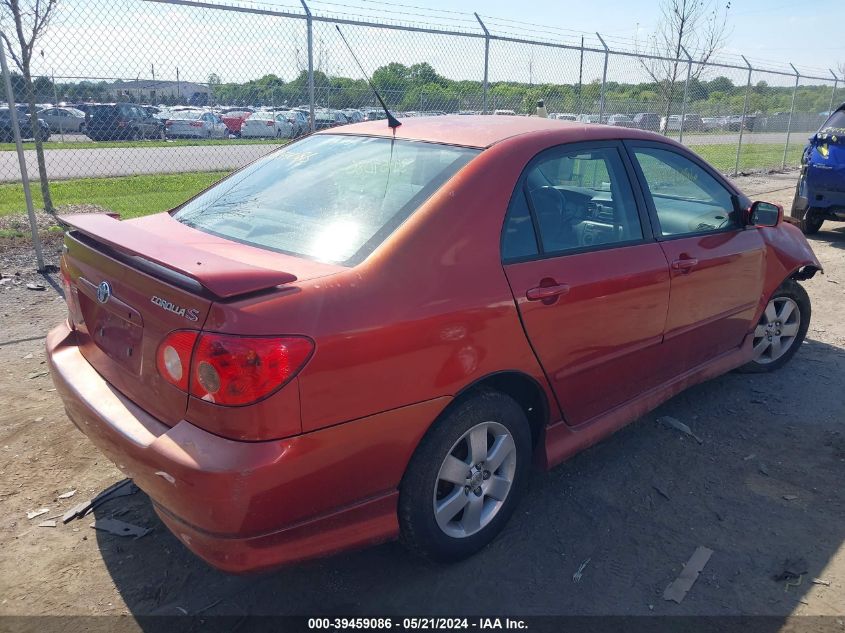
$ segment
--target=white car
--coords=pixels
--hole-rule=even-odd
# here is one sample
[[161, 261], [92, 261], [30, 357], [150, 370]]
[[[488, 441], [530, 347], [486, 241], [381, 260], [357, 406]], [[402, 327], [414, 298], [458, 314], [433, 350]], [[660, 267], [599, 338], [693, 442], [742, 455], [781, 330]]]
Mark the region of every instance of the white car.
[[67, 133], [71, 132], [78, 133], [83, 132], [85, 127], [85, 113], [75, 108], [67, 107], [49, 107], [38, 112], [38, 118], [44, 120], [48, 125], [51, 131], [57, 133]]
[[295, 133], [295, 126], [288, 118], [288, 111], [260, 111], [255, 113], [243, 122], [241, 129], [241, 138], [293, 138]]
[[165, 123], [165, 131], [167, 136], [171, 138], [187, 138], [218, 139], [227, 138], [229, 134], [228, 128], [219, 116], [211, 112], [196, 110], [184, 110], [170, 113], [169, 117]]

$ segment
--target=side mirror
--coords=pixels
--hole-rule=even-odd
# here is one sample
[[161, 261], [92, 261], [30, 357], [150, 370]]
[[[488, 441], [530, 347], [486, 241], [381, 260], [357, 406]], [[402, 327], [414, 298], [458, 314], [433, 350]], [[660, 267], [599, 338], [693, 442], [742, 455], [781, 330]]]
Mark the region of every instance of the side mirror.
[[783, 219], [783, 207], [776, 204], [761, 201], [757, 201], [753, 203], [748, 211], [748, 224], [760, 227], [773, 227], [778, 225]]

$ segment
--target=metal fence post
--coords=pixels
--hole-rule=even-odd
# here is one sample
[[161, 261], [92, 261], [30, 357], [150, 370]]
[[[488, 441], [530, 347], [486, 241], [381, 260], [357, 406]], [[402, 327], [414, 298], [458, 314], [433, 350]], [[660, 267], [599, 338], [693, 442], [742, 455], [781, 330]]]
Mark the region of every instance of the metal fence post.
[[[691, 57], [685, 48], [682, 45], [680, 48], [686, 56], [688, 60], [687, 76], [685, 81], [682, 105], [679, 133], [679, 142], [682, 142], [684, 129], [689, 85], [691, 75], [692, 61]], [[668, 118], [667, 120], [667, 131], [668, 129]]]
[[490, 34], [487, 28], [476, 11], [474, 14], [484, 33], [485, 39], [484, 62], [483, 92], [482, 107], [482, 114], [487, 114], [488, 94], [488, 86], [489, 54]]
[[835, 95], [837, 88], [838, 82], [838, 78], [836, 74], [830, 69], [828, 70], [834, 78], [834, 83], [831, 95], [830, 103], [828, 111], [832, 114], [833, 108]]
[[578, 111], [579, 119], [583, 112], [582, 88], [583, 72], [584, 50], [584, 38], [582, 34], [581, 39], [580, 53], [579, 74], [577, 95], [578, 101]]
[[605, 53], [602, 81], [600, 92], [600, 103], [599, 124], [603, 123], [603, 119], [605, 107], [605, 98], [606, 80], [609, 56], [609, 49], [600, 34], [597, 31], [596, 34], [604, 49]]
[[313, 68], [313, 24], [312, 15], [309, 8], [304, 0], [300, 0], [306, 14], [307, 28], [307, 42], [308, 74], [309, 105], [310, 115], [310, 124], [311, 132], [314, 132], [316, 128], [315, 113], [314, 69]]
[[782, 162], [782, 169], [785, 169], [787, 160], [787, 154], [789, 146], [792, 120], [794, 113], [796, 97], [800, 76], [799, 72], [791, 62], [790, 65], [795, 73], [795, 84], [793, 90], [791, 102], [791, 107], [787, 127], [787, 133]]
[[744, 101], [744, 105], [739, 128], [739, 136], [736, 155], [735, 166], [733, 173], [735, 177], [738, 172], [741, 150], [743, 133], [748, 107], [749, 97], [751, 85], [752, 70], [753, 70], [751, 65], [745, 57], [741, 55], [741, 56], [748, 68], [748, 75]]
[[[42, 273], [45, 269], [42, 249], [36, 221], [24, 152], [22, 144], [15, 100], [5, 53], [5, 45], [0, 41], [0, 65], [2, 72], [9, 109], [9, 116], [15, 142], [18, 157], [25, 200], [33, 244], [36, 254], [37, 270]], [[1, 39], [5, 41], [5, 36]]]

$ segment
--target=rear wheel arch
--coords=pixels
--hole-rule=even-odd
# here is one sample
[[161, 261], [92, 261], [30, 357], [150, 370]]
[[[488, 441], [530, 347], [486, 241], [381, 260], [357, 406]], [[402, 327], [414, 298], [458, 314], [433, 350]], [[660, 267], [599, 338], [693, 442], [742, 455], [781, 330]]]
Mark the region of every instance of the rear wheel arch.
[[503, 370], [480, 378], [466, 386], [457, 393], [453, 401], [441, 414], [438, 418], [442, 416], [464, 399], [480, 391], [493, 391], [501, 393], [510, 397], [518, 404], [523, 411], [529, 423], [532, 439], [532, 446], [536, 447], [550, 418], [550, 405], [545, 392], [536, 379], [523, 372], [516, 370]]

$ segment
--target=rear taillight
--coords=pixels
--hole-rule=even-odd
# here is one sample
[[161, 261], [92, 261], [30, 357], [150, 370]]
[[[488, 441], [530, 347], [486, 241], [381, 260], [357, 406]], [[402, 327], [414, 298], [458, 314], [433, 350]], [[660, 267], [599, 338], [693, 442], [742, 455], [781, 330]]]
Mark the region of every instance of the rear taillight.
[[190, 394], [220, 405], [236, 406], [254, 402], [272, 393], [293, 378], [309, 358], [314, 347], [309, 339], [298, 337], [267, 338], [263, 337], [246, 337], [216, 334], [202, 334], [196, 347], [191, 369]]
[[167, 120], [165, 123], [165, 127], [170, 127], [173, 125], [173, 121], [171, 120]]
[[274, 124], [274, 122], [270, 120], [269, 120], [264, 124], [267, 126], [273, 126]]
[[187, 330], [183, 330], [170, 333], [159, 345], [156, 356], [156, 363], [159, 374], [166, 380], [183, 391], [187, 392], [189, 383], [192, 352], [200, 332]]
[[160, 375], [180, 389], [194, 396], [219, 405], [230, 406], [246, 405], [269, 395], [291, 380], [305, 364], [314, 349], [312, 340], [301, 337], [247, 337], [181, 330], [170, 333], [159, 346], [157, 353], [157, 367]]

